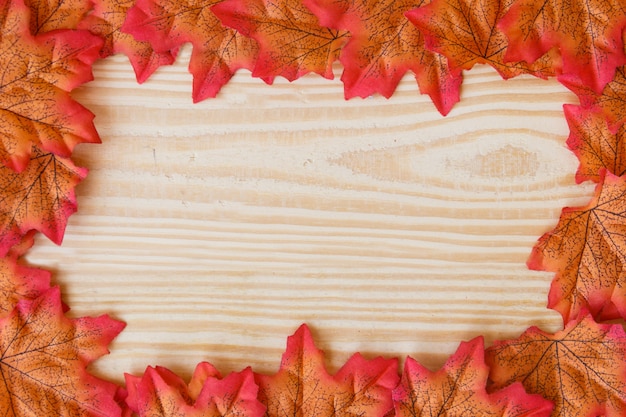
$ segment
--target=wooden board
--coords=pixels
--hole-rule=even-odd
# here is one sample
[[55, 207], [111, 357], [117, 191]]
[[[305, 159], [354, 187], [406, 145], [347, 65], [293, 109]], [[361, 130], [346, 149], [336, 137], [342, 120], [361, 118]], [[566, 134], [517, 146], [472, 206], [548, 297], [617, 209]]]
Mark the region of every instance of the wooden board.
[[208, 360], [224, 373], [251, 365], [256, 372], [275, 372], [287, 339], [302, 322], [310, 324], [319, 347], [326, 351], [330, 370], [335, 370], [353, 353], [404, 357], [410, 355], [435, 370], [461, 342], [482, 334], [487, 342], [514, 337], [532, 324], [554, 332], [561, 325], [558, 314], [545, 308], [551, 274], [529, 271], [524, 264], [536, 239], [555, 224], [562, 206], [585, 204], [594, 186], [573, 184], [577, 160], [564, 145], [568, 132], [561, 105], [576, 98], [555, 82], [523, 77], [505, 82], [487, 66], [466, 73], [461, 102], [444, 119], [425, 96], [419, 94], [413, 76], [406, 76], [393, 97], [344, 100], [338, 66], [334, 82], [312, 75], [291, 84], [278, 79], [272, 87], [242, 71], [214, 99], [193, 105], [190, 97], [191, 79], [185, 68], [191, 50], [185, 47], [177, 64], [160, 70], [148, 83], [138, 86], [126, 58], [118, 56], [96, 64], [94, 81], [73, 95], [94, 112], [103, 145], [80, 145], [75, 152], [77, 165], [89, 167], [89, 176], [78, 188], [79, 212], [71, 218], [62, 247], [40, 238], [28, 257], [30, 263], [51, 269], [74, 316], [108, 314], [127, 322], [127, 327], [112, 345], [112, 354], [96, 362], [94, 372], [121, 383], [125, 372], [141, 373], [147, 365], [164, 365], [188, 377], [198, 361]]

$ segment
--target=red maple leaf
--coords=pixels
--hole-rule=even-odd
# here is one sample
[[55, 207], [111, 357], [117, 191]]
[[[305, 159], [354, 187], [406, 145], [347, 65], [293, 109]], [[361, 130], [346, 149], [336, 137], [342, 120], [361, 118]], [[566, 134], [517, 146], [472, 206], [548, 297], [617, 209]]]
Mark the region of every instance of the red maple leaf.
[[626, 4], [621, 0], [517, 0], [500, 21], [499, 26], [509, 39], [509, 46], [506, 53], [506, 60], [533, 62], [553, 48], [558, 48], [563, 62], [563, 73], [568, 77], [572, 77], [597, 92], [601, 92], [604, 87], [613, 77], [616, 68], [626, 63], [623, 44], [622, 33], [626, 27]]
[[408, 11], [407, 16], [424, 34], [427, 48], [446, 56], [454, 69], [469, 70], [476, 64], [486, 64], [492, 66], [505, 79], [526, 73], [543, 78], [556, 75], [559, 71], [561, 64], [557, 55], [553, 52], [546, 55], [532, 65], [522, 61], [513, 62], [505, 60], [508, 42], [504, 33], [498, 29], [497, 24], [515, 0], [433, 0], [430, 4]]
[[577, 156], [580, 162], [575, 178], [578, 183], [588, 180], [598, 182], [600, 178], [600, 173], [604, 168], [615, 175], [620, 176], [626, 174], [626, 126], [622, 125], [616, 132], [612, 132], [603, 114], [599, 112], [589, 110], [573, 105], [564, 105], [564, 111], [570, 129], [570, 133], [567, 143], [569, 147]]
[[427, 369], [411, 358], [407, 358], [401, 382], [393, 391], [393, 398], [397, 417], [438, 416], [471, 416], [494, 417], [507, 416], [548, 417], [554, 405], [540, 396], [527, 394], [520, 384], [514, 384], [493, 394], [488, 394], [486, 388], [489, 371], [484, 361], [484, 346], [482, 337], [478, 337], [469, 342], [462, 342], [457, 350], [448, 360], [441, 370], [434, 372]]
[[607, 120], [610, 129], [614, 134], [626, 121], [626, 66], [617, 67], [614, 77], [604, 88], [600, 94], [599, 94], [591, 88], [572, 81], [564, 77], [559, 78], [561, 82], [575, 93], [578, 97], [582, 106], [591, 110], [600, 111]]
[[198, 102], [209, 97], [215, 97], [223, 85], [227, 83], [237, 70], [243, 68], [252, 70], [258, 51], [255, 41], [230, 28], [224, 27], [211, 10], [212, 6], [220, 2], [220, 0], [205, 1], [193, 0], [138, 0], [134, 7], [129, 10], [122, 30], [133, 35], [137, 40], [148, 41], [157, 52], [176, 51], [182, 44], [190, 42], [193, 46], [189, 69], [193, 76], [193, 101]]
[[340, 53], [340, 60], [345, 68], [341, 78], [344, 84], [346, 98], [367, 97], [378, 92], [385, 97], [390, 97], [407, 71], [412, 71], [415, 75], [421, 92], [429, 95], [440, 112], [445, 115], [459, 99], [459, 91], [462, 80], [460, 71], [450, 69], [444, 56], [425, 50], [423, 36], [406, 18], [405, 13], [414, 8], [426, 4], [428, 0], [357, 0], [304, 0], [303, 2], [319, 19], [321, 24], [336, 30], [346, 30], [350, 32], [350, 38]]
[[232, 373], [222, 379], [217, 370], [210, 364], [203, 362], [198, 365], [189, 385], [174, 373], [163, 367], [148, 367], [142, 377], [126, 375], [126, 383], [128, 390], [126, 401], [130, 409], [142, 417], [170, 417], [174, 416], [183, 417], [208, 417], [237, 416], [261, 417], [266, 409], [257, 399], [257, 389], [252, 371], [248, 368], [238, 373]]
[[556, 273], [550, 289], [548, 306], [560, 312], [566, 323], [588, 309], [598, 320], [611, 319], [626, 315], [626, 176], [620, 177], [601, 171], [593, 199], [584, 207], [564, 208], [557, 226], [551, 231], [543, 235], [535, 246], [528, 261], [529, 269], [550, 271]]
[[143, 84], [160, 66], [172, 64], [175, 59], [176, 51], [167, 51], [155, 52], [150, 43], [137, 40], [131, 35], [120, 30], [124, 23], [128, 10], [135, 4], [135, 0], [95, 0], [94, 10], [80, 23], [79, 28], [86, 29], [102, 38], [104, 43], [100, 51], [100, 57], [104, 58], [117, 53], [123, 53], [128, 57], [134, 70], [138, 82]]
[[4, 258], [0, 258], [0, 316], [12, 311], [19, 300], [26, 299], [34, 299], [38, 297], [50, 287], [50, 274], [48, 271], [31, 267], [25, 266], [20, 262], [20, 258], [33, 245], [34, 241], [33, 237], [34, 233], [28, 233], [19, 244], [11, 248]]
[[252, 73], [253, 76], [271, 80], [276, 76], [282, 76], [292, 81], [310, 72], [314, 72], [328, 79], [333, 79], [332, 65], [338, 58], [348, 32], [335, 30], [320, 26], [317, 17], [313, 14], [298, 0], [225, 0], [211, 8], [224, 25], [232, 28], [245, 35], [253, 38], [259, 44], [259, 54]]
[[275, 375], [270, 376], [255, 374], [255, 380], [259, 387], [259, 399], [267, 408], [266, 417], [289, 415], [325, 416], [385, 415], [393, 409], [391, 391], [396, 385], [398, 381], [396, 358], [388, 360], [381, 358], [367, 360], [358, 354], [353, 355], [334, 377], [325, 370], [323, 353], [315, 347], [310, 331], [306, 325], [302, 325], [287, 341], [287, 348], [282, 358], [280, 369]]
[[83, 168], [77, 168], [70, 159], [57, 157], [52, 154], [35, 149], [25, 171], [17, 173], [6, 167], [0, 167], [0, 256], [4, 256], [11, 247], [19, 242], [24, 234], [34, 229], [42, 232], [55, 243], [60, 244], [63, 237], [68, 217], [76, 211], [76, 201], [74, 188], [85, 177], [87, 170]]
[[72, 417], [87, 416], [110, 417], [119, 416], [121, 411], [114, 399], [117, 387], [88, 373], [86, 367], [93, 361], [104, 354], [108, 353], [107, 346], [125, 325], [108, 317], [70, 319], [64, 316], [59, 290], [55, 286], [34, 300], [21, 300], [9, 316], [0, 319], [0, 372], [2, 379], [0, 386], [0, 413], [4, 416], [65, 416]]
[[528, 392], [539, 394], [555, 403], [553, 417], [566, 416], [595, 417], [600, 416], [623, 416], [626, 410], [626, 335], [620, 325], [597, 324], [590, 315], [570, 322], [564, 329], [554, 334], [546, 333], [535, 327], [531, 327], [516, 340], [498, 341], [486, 350], [486, 362], [490, 369], [489, 379], [494, 382], [490, 388], [496, 389], [520, 381]]
[[92, 79], [91, 65], [97, 58], [101, 43], [99, 38], [85, 31], [55, 31], [34, 37], [30, 34], [28, 26], [28, 10], [21, 0], [0, 0], [0, 66], [2, 70], [0, 81], [0, 163], [19, 171], [23, 170], [29, 161], [33, 145], [58, 155], [68, 157], [77, 143], [86, 142], [96, 143], [100, 140], [92, 122], [94, 115], [72, 99], [69, 92], [83, 83]]

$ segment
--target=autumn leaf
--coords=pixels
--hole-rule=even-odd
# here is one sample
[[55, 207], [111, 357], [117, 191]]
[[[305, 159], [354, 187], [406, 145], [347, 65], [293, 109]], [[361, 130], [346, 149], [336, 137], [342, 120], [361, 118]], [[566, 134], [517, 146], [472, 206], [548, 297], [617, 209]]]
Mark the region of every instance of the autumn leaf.
[[50, 272], [42, 269], [34, 268], [23, 265], [20, 259], [24, 254], [33, 244], [33, 233], [28, 233], [21, 242], [10, 249], [4, 258], [0, 258], [0, 316], [6, 315], [13, 309], [20, 300], [32, 300], [38, 297], [50, 287]]
[[508, 42], [503, 32], [498, 29], [497, 24], [515, 0], [434, 0], [429, 4], [409, 11], [406, 15], [424, 34], [426, 47], [447, 57], [453, 69], [469, 70], [476, 64], [486, 64], [492, 66], [505, 80], [525, 73], [544, 78], [555, 75], [559, 72], [561, 64], [558, 56], [553, 50], [531, 65], [519, 60], [512, 62], [505, 60]]
[[193, 101], [198, 102], [210, 97], [215, 97], [223, 85], [227, 83], [237, 70], [243, 68], [252, 70], [257, 56], [258, 47], [255, 41], [230, 28], [224, 27], [210, 9], [221, 0], [204, 1], [196, 0], [137, 0], [137, 4], [128, 11], [122, 31], [132, 34], [137, 40], [149, 42], [156, 52], [176, 51], [182, 44], [190, 42], [193, 46], [189, 69], [193, 77]]
[[79, 23], [87, 14], [92, 9], [92, 4], [90, 0], [26, 0], [24, 1], [30, 10], [30, 28], [31, 34], [36, 35], [45, 33], [53, 30], [66, 29], [77, 29]]
[[32, 247], [34, 241], [33, 237], [34, 233], [29, 233], [24, 237], [20, 243], [10, 249], [4, 258], [0, 258], [0, 316], [6, 315], [16, 306], [17, 302], [23, 299], [27, 299], [31, 300], [37, 298], [50, 287], [50, 274], [48, 271], [26, 266], [21, 263], [20, 259], [29, 248]]
[[79, 28], [88, 30], [102, 38], [104, 43], [100, 51], [100, 57], [105, 58], [117, 53], [123, 53], [128, 57], [139, 83], [145, 82], [160, 66], [173, 64], [177, 51], [169, 51], [155, 52], [149, 42], [138, 41], [131, 35], [120, 30], [126, 18], [127, 12], [134, 4], [135, 0], [95, 0], [94, 10], [80, 23]]
[[620, 127], [616, 133], [612, 133], [602, 113], [587, 110], [579, 106], [569, 105], [564, 105], [564, 111], [570, 129], [570, 133], [567, 143], [569, 147], [576, 155], [580, 162], [575, 178], [578, 183], [588, 180], [598, 182], [600, 178], [600, 170], [605, 169], [618, 176], [626, 175], [626, 126]]
[[560, 81], [577, 95], [580, 101], [582, 107], [601, 112], [607, 120], [610, 128], [611, 132], [615, 133], [620, 127], [626, 123], [626, 66], [617, 67], [614, 77], [604, 88], [600, 95], [591, 88], [580, 84], [565, 77], [560, 77]]
[[21, 300], [9, 316], [0, 319], [0, 372], [2, 379], [0, 386], [0, 414], [13, 417], [40, 416], [62, 416], [73, 417], [94, 416], [111, 417], [120, 415], [120, 408], [114, 400], [116, 385], [97, 378], [87, 372], [86, 367], [94, 360], [107, 353], [107, 346], [125, 325], [108, 317], [70, 319], [64, 316], [59, 289], [55, 287], [49, 290], [33, 301]]
[[400, 384], [393, 391], [393, 399], [397, 417], [438, 416], [480, 416], [484, 417], [499, 416], [518, 416], [537, 417], [550, 415], [553, 405], [538, 395], [528, 395], [518, 383], [494, 394], [488, 394], [486, 388], [489, 371], [484, 361], [484, 346], [482, 337], [478, 337], [469, 342], [462, 342], [457, 350], [447, 361], [441, 370], [434, 372], [427, 369], [410, 357], [405, 362], [405, 367]]
[[535, 246], [527, 263], [530, 269], [556, 272], [550, 289], [548, 306], [560, 312], [565, 323], [577, 317], [582, 311], [587, 310], [599, 320], [606, 320], [626, 316], [626, 212], [626, 176], [618, 177], [605, 171], [601, 171], [593, 199], [585, 207], [564, 208], [557, 225], [553, 230], [543, 235]]
[[223, 24], [236, 30], [246, 36], [253, 38], [259, 44], [259, 54], [252, 72], [253, 76], [271, 80], [274, 76], [282, 76], [292, 81], [312, 71], [329, 79], [333, 78], [332, 64], [338, 59], [340, 50], [346, 40], [347, 32], [321, 27], [317, 18], [298, 0], [225, 0], [211, 8]]
[[255, 379], [259, 387], [259, 399], [267, 408], [266, 417], [291, 415], [312, 416], [383, 416], [393, 409], [391, 391], [398, 381], [396, 358], [388, 360], [381, 358], [367, 360], [358, 354], [353, 355], [333, 378], [325, 369], [323, 353], [315, 347], [310, 331], [306, 325], [302, 325], [287, 341], [287, 348], [282, 358], [280, 369], [276, 374], [271, 376], [256, 374]]
[[335, 30], [346, 30], [350, 32], [350, 36], [340, 55], [340, 60], [344, 68], [342, 76], [346, 98], [365, 97], [378, 93], [386, 97], [390, 97], [407, 71], [412, 71], [415, 75], [421, 92], [429, 95], [439, 111], [445, 115], [459, 99], [459, 91], [462, 78], [460, 71], [451, 70], [444, 56], [425, 50], [423, 36], [405, 17], [406, 12], [427, 2], [426, 0], [305, 0], [303, 2], [319, 19], [321, 24]]
[[562, 59], [563, 73], [579, 80], [581, 84], [588, 86], [599, 93], [613, 77], [616, 68], [626, 63], [623, 44], [622, 33], [626, 26], [626, 4], [621, 0], [517, 0], [500, 21], [499, 26], [507, 36], [509, 43], [505, 59], [509, 61], [520, 61], [533, 62], [553, 48], [558, 48]]
[[198, 365], [189, 386], [179, 377], [164, 367], [148, 367], [142, 377], [137, 377], [130, 375], [125, 375], [128, 394], [126, 401], [130, 409], [142, 417], [185, 417], [189, 416], [200, 417], [243, 416], [254, 417], [263, 415], [265, 408], [257, 399], [258, 388], [254, 382], [254, 377], [250, 367], [239, 373], [232, 373], [222, 379], [216, 369], [210, 364], [203, 362]]
[[18, 171], [23, 170], [29, 161], [33, 145], [60, 156], [68, 157], [77, 143], [86, 142], [96, 143], [100, 140], [93, 124], [93, 114], [72, 99], [69, 92], [79, 85], [92, 79], [91, 66], [97, 57], [102, 40], [84, 31], [55, 31], [34, 38], [28, 31], [28, 10], [21, 0], [0, 0], [0, 66], [3, 70], [0, 79], [0, 163]]
[[554, 334], [545, 333], [536, 327], [532, 327], [522, 334], [518, 339], [506, 341], [497, 341], [486, 350], [486, 362], [490, 369], [489, 376], [494, 389], [505, 387], [512, 383], [521, 382], [528, 392], [539, 394], [556, 403], [552, 415], [573, 417], [622, 416], [626, 411], [626, 335], [621, 325], [597, 324], [590, 315], [576, 320], [572, 321], [562, 330]]
[[40, 231], [57, 244], [61, 243], [67, 222], [68, 217], [76, 211], [76, 201], [74, 188], [85, 176], [88, 170], [74, 166], [70, 159], [57, 157], [52, 154], [35, 149], [26, 170], [21, 173], [17, 173], [6, 167], [0, 167], [0, 256], [4, 256], [12, 246], [19, 242], [24, 234], [33, 229]]

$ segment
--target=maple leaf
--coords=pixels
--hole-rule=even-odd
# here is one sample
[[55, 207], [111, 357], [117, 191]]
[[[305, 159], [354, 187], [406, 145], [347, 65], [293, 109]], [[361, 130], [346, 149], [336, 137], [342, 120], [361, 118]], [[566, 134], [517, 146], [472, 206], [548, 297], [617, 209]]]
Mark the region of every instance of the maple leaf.
[[626, 176], [618, 177], [603, 170], [600, 175], [593, 199], [584, 207], [564, 208], [557, 225], [553, 230], [543, 235], [533, 249], [527, 263], [530, 269], [556, 272], [550, 289], [548, 306], [560, 312], [565, 323], [576, 317], [584, 310], [588, 310], [599, 320], [612, 319], [621, 316], [626, 317], [626, 293], [624, 288], [626, 283]]
[[544, 78], [556, 75], [560, 68], [560, 59], [554, 51], [546, 54], [533, 65], [519, 60], [514, 62], [506, 61], [505, 56], [508, 42], [505, 35], [497, 28], [497, 24], [515, 0], [434, 0], [429, 4], [409, 11], [406, 15], [424, 34], [426, 47], [447, 57], [452, 68], [469, 70], [476, 64], [488, 64], [498, 71], [501, 76], [506, 79], [525, 73]]
[[396, 358], [388, 360], [381, 358], [367, 360], [358, 354], [353, 355], [334, 377], [325, 370], [323, 353], [315, 347], [310, 331], [306, 325], [302, 325], [287, 341], [287, 348], [282, 358], [280, 369], [276, 374], [271, 376], [255, 374], [255, 380], [259, 387], [259, 399], [267, 408], [266, 417], [292, 415], [315, 416], [324, 417], [328, 416], [385, 415], [392, 410], [391, 390], [396, 386], [398, 379]]
[[441, 370], [433, 373], [408, 356], [405, 367], [400, 384], [393, 391], [393, 399], [397, 417], [438, 416], [509, 416], [546, 417], [550, 415], [553, 405], [538, 395], [527, 395], [519, 383], [493, 394], [488, 394], [486, 388], [489, 371], [484, 362], [484, 345], [482, 337], [478, 337], [468, 342], [462, 342], [457, 350], [447, 361]]
[[33, 35], [40, 34], [59, 29], [76, 29], [81, 21], [92, 8], [92, 4], [90, 0], [26, 0], [24, 1], [30, 10], [30, 30]]
[[0, 66], [2, 70], [0, 80], [0, 162], [18, 171], [23, 170], [28, 162], [33, 145], [61, 156], [69, 156], [77, 143], [86, 142], [96, 143], [100, 140], [93, 124], [93, 114], [72, 99], [69, 92], [81, 84], [92, 79], [91, 66], [97, 56], [102, 42], [99, 38], [84, 31], [54, 31], [34, 38], [28, 31], [28, 10], [21, 0], [0, 0]]
[[242, 415], [253, 417], [263, 415], [265, 408], [257, 399], [258, 388], [254, 382], [254, 376], [249, 367], [238, 373], [232, 373], [222, 379], [216, 369], [210, 364], [203, 362], [198, 365], [189, 386], [179, 377], [164, 367], [148, 367], [142, 377], [125, 374], [128, 391], [127, 403], [132, 411], [136, 412], [141, 417], [185, 417], [189, 416], [204, 417], [218, 417], [230, 415]]
[[559, 81], [573, 91], [578, 97], [582, 106], [591, 110], [601, 111], [609, 124], [611, 132], [615, 133], [626, 121], [626, 66], [617, 67], [614, 77], [604, 88], [600, 94], [596, 93], [593, 89], [567, 77], [560, 77]]
[[30, 230], [35, 229], [42, 232], [55, 243], [60, 244], [62, 240], [68, 217], [76, 211], [76, 201], [74, 187], [86, 176], [87, 170], [83, 168], [77, 168], [68, 158], [60, 158], [49, 153], [44, 153], [39, 150], [35, 149], [26, 170], [21, 173], [17, 173], [6, 167], [0, 167], [0, 256], [4, 256], [11, 247], [19, 242], [22, 236]]
[[59, 289], [55, 286], [34, 300], [21, 300], [9, 316], [0, 319], [0, 373], [2, 380], [0, 387], [0, 414], [13, 417], [54, 415], [71, 417], [86, 416], [118, 416], [121, 410], [114, 399], [117, 386], [97, 378], [87, 372], [86, 367], [93, 361], [108, 352], [106, 347], [125, 325], [108, 317], [70, 319], [64, 316]]
[[340, 53], [340, 60], [344, 68], [341, 79], [344, 84], [345, 98], [366, 97], [378, 93], [386, 97], [390, 97], [407, 71], [412, 71], [415, 75], [420, 91], [429, 95], [439, 111], [445, 115], [459, 99], [459, 91], [462, 80], [461, 71], [450, 69], [445, 57], [425, 49], [422, 34], [406, 19], [405, 12], [428, 2], [425, 0], [304, 0], [303, 2], [319, 19], [321, 24], [336, 30], [346, 30], [350, 32], [350, 37]]
[[613, 77], [616, 67], [626, 64], [626, 56], [623, 49], [622, 33], [626, 25], [626, 4], [621, 0], [517, 0], [510, 8], [498, 25], [510, 40], [505, 59], [509, 61], [522, 61], [533, 62], [554, 47], [559, 49], [562, 60], [563, 73], [579, 79], [581, 83], [590, 87], [597, 92], [601, 92], [603, 88]]
[[588, 180], [598, 182], [600, 178], [600, 170], [605, 169], [618, 176], [626, 175], [626, 126], [622, 126], [616, 133], [612, 133], [602, 113], [587, 110], [579, 106], [569, 105], [564, 105], [564, 112], [570, 129], [570, 133], [567, 143], [569, 147], [577, 156], [580, 162], [575, 178], [578, 183]]
[[225, 0], [211, 8], [223, 24], [236, 30], [246, 36], [253, 38], [259, 46], [259, 54], [252, 72], [252, 76], [269, 79], [279, 75], [292, 81], [310, 72], [314, 72], [328, 79], [333, 79], [332, 63], [338, 59], [341, 48], [345, 42], [347, 32], [335, 30], [320, 26], [317, 17], [313, 14], [298, 0]]
[[22, 255], [33, 245], [34, 241], [33, 237], [34, 233], [26, 234], [19, 244], [11, 248], [4, 258], [0, 258], [0, 316], [12, 311], [19, 300], [26, 299], [35, 299], [50, 287], [50, 273], [45, 270], [25, 266], [18, 262]]
[[258, 51], [258, 47], [255, 41], [230, 28], [224, 27], [211, 10], [212, 6], [220, 2], [220, 0], [209, 1], [193, 0], [139, 0], [128, 12], [122, 31], [132, 34], [137, 40], [149, 42], [156, 52], [176, 51], [183, 43], [190, 42], [193, 46], [192, 53], [189, 65], [189, 70], [193, 76], [193, 101], [198, 102], [210, 97], [215, 97], [223, 85], [227, 83], [237, 70], [243, 68], [252, 70]]
[[104, 43], [100, 51], [100, 57], [105, 58], [117, 53], [122, 53], [128, 57], [139, 83], [145, 82], [160, 66], [173, 64], [177, 51], [168, 51], [155, 52], [149, 42], [138, 41], [131, 35], [121, 31], [129, 9], [135, 4], [135, 0], [95, 0], [94, 10], [79, 24], [79, 29], [85, 29], [101, 37]]
[[597, 324], [591, 316], [587, 315], [569, 323], [564, 329], [553, 334], [546, 333], [535, 327], [531, 327], [517, 339], [506, 341], [497, 341], [486, 350], [486, 362], [490, 369], [490, 380], [494, 382], [492, 388], [504, 387], [514, 382], [521, 382], [528, 392], [539, 394], [556, 403], [552, 416], [574, 416], [587, 417], [624, 415], [626, 411], [626, 363], [624, 359], [626, 352], [626, 335], [621, 325]]

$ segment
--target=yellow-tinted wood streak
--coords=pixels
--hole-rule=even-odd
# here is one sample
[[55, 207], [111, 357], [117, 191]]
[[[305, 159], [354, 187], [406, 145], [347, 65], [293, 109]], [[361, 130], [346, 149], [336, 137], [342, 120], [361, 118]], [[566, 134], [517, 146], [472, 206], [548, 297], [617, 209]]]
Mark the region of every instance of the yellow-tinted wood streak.
[[568, 132], [561, 105], [575, 98], [555, 82], [526, 77], [505, 81], [485, 66], [466, 73], [461, 102], [444, 119], [425, 96], [420, 95], [413, 77], [407, 75], [392, 98], [344, 99], [338, 66], [334, 82], [313, 75], [291, 84], [279, 79], [272, 87], [242, 71], [213, 99], [194, 105], [190, 99], [191, 79], [185, 70], [190, 48], [185, 48], [177, 65], [160, 70], [148, 83], [138, 86], [125, 57], [113, 57], [95, 66], [96, 80], [73, 95], [94, 112], [103, 145], [80, 145], [75, 152], [76, 164], [90, 168], [89, 176], [78, 188], [79, 212], [70, 219], [63, 245], [58, 248], [41, 237], [27, 259], [33, 264], [52, 269], [74, 316], [108, 314], [127, 322], [127, 328], [112, 345], [112, 354], [96, 363], [95, 372], [121, 383], [123, 372], [141, 373], [147, 365], [160, 364], [188, 376], [197, 362], [207, 359], [225, 373], [251, 365], [255, 371], [275, 372], [288, 336], [304, 321], [311, 326], [319, 346], [327, 352], [330, 370], [336, 370], [353, 352], [415, 358], [431, 368], [439, 367], [460, 342], [484, 334], [486, 341], [515, 337], [532, 324], [554, 332], [561, 325], [558, 314], [545, 308], [551, 274], [529, 271], [524, 264], [536, 239], [555, 224], [562, 206], [584, 204], [590, 197], [593, 186], [573, 184], [577, 161], [564, 145]]

